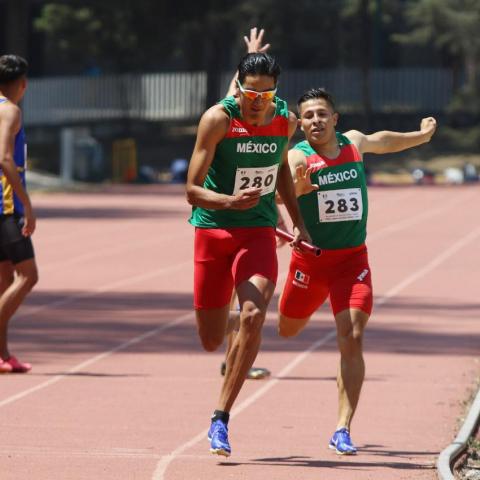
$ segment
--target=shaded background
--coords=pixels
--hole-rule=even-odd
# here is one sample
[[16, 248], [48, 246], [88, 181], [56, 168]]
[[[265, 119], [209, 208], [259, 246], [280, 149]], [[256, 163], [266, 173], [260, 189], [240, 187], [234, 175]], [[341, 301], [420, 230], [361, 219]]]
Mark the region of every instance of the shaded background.
[[390, 157], [385, 169], [398, 170], [411, 155], [434, 168], [439, 155], [476, 155], [480, 146], [479, 112], [480, 4], [477, 0], [260, 0], [191, 2], [186, 0], [84, 1], [0, 0], [0, 53], [16, 53], [25, 56], [30, 64], [30, 85], [23, 105], [29, 143], [30, 160], [33, 168], [72, 179], [88, 181], [150, 181], [168, 179], [168, 171], [174, 158], [189, 158], [193, 145], [196, 124], [202, 112], [223, 96], [230, 78], [245, 49], [242, 37], [255, 25], [266, 28], [266, 40], [274, 46], [270, 49], [283, 67], [278, 93], [294, 108], [296, 100], [305, 89], [322, 85], [334, 93], [341, 115], [340, 130], [354, 128], [369, 132], [380, 129], [416, 130], [422, 116], [435, 115], [440, 127], [433, 143], [411, 152]]

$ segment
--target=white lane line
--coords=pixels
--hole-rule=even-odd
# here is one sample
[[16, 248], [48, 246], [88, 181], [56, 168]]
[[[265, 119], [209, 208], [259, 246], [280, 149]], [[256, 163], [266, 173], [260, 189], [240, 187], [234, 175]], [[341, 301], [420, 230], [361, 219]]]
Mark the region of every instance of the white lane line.
[[[115, 218], [111, 220], [105, 221], [101, 218], [96, 217], [97, 223], [92, 223], [96, 218], [84, 219], [90, 222], [86, 225], [82, 223], [81, 227], [72, 230], [71, 226], [65, 228], [59, 232], [53, 232], [49, 230], [49, 226], [52, 225], [57, 227], [61, 226], [61, 222], [56, 218], [41, 217], [38, 221], [40, 228], [39, 233], [35, 233], [35, 242], [50, 246], [66, 242], [73, 238], [77, 240], [80, 237], [84, 236], [88, 239], [94, 235], [98, 236], [100, 230], [102, 238], [113, 238], [117, 237], [124, 231], [140, 225], [147, 230], [147, 225], [143, 226], [148, 221], [143, 217], [139, 218], [137, 217], [126, 219]], [[67, 221], [71, 225], [71, 218]], [[148, 219], [150, 223], [152, 219]], [[78, 223], [82, 222], [80, 219]]]
[[[409, 285], [434, 269], [480, 235], [480, 226], [469, 234], [458, 241], [427, 264], [399, 283], [374, 303], [377, 308], [383, 305]], [[285, 376], [311, 353], [321, 346], [336, 336], [336, 330], [333, 330], [315, 342], [308, 348], [293, 358], [279, 374], [278, 376], [268, 381], [264, 386], [247, 398], [237, 407], [232, 412], [232, 417], [237, 415], [264, 395], [279, 382], [278, 380]], [[171, 462], [188, 449], [201, 441], [206, 439], [208, 428], [180, 446], [168, 455], [163, 456], [158, 463], [152, 476], [152, 480], [164, 480], [164, 476], [168, 467]]]
[[98, 249], [56, 262], [50, 262], [46, 265], [40, 264], [41, 273], [46, 271], [64, 269], [65, 267], [74, 265], [98, 258], [104, 258], [107, 256], [111, 256], [133, 250], [137, 251], [154, 245], [158, 248], [166, 248], [164, 244], [169, 241], [173, 241], [183, 237], [183, 235], [176, 234], [178, 235], [170, 234], [172, 235], [163, 235], [159, 238], [150, 238], [146, 241], [140, 242], [130, 242], [115, 246], [108, 246], [102, 249]]
[[116, 448], [101, 450], [103, 449], [57, 449], [46, 447], [19, 447], [15, 446], [15, 448], [5, 446], [0, 452], [0, 457], [10, 456], [11, 457], [19, 456], [24, 457], [28, 455], [29, 457], [36, 456], [43, 457], [47, 456], [52, 457], [68, 458], [75, 457], [87, 457], [85, 458], [98, 457], [117, 458], [156, 459], [161, 458], [159, 454], [153, 453], [147, 449], [130, 449]]
[[178, 325], [194, 318], [194, 312], [189, 312], [167, 323], [150, 330], [129, 340], [124, 342], [116, 347], [88, 359], [81, 363], [76, 365], [68, 370], [66, 373], [57, 375], [46, 381], [9, 397], [1, 401], [0, 402], [0, 408], [5, 406], [34, 393], [44, 389], [56, 383], [72, 374], [77, 372], [91, 365], [133, 345], [141, 342], [146, 339], [158, 334], [171, 327]]

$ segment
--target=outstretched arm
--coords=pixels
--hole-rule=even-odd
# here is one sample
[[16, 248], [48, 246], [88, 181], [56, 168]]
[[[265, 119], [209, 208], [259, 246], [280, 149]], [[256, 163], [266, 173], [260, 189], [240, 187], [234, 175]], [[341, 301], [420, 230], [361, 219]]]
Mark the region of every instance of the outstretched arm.
[[[243, 37], [247, 48], [247, 53], [266, 52], [270, 48], [270, 44], [262, 45], [264, 33], [264, 29], [262, 29], [258, 32], [256, 27], [250, 28], [250, 37], [245, 36]], [[238, 72], [236, 72], [230, 83], [226, 96], [231, 96], [236, 94], [238, 88], [236, 84]]]
[[29, 197], [20, 179], [14, 159], [14, 147], [15, 137], [21, 127], [21, 114], [19, 108], [13, 105], [7, 105], [2, 108], [2, 116], [0, 119], [0, 167], [12, 188], [24, 207], [24, 212], [25, 222], [21, 232], [25, 237], [33, 234], [36, 225], [36, 221]]
[[360, 153], [374, 153], [379, 154], [399, 152], [419, 145], [425, 143], [429, 142], [435, 131], [437, 126], [435, 118], [431, 117], [421, 119], [420, 130], [409, 132], [380, 131], [369, 135], [366, 135], [361, 132], [354, 130], [344, 133], [357, 147]]

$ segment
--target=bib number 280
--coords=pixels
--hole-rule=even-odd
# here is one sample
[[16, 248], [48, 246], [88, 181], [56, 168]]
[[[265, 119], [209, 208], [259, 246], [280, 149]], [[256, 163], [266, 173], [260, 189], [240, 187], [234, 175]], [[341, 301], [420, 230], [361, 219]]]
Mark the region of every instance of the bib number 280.
[[253, 168], [238, 168], [236, 172], [233, 195], [237, 194], [242, 190], [249, 188], [261, 188], [261, 194], [262, 196], [273, 192], [275, 189], [278, 169], [278, 165], [274, 165], [269, 167]]

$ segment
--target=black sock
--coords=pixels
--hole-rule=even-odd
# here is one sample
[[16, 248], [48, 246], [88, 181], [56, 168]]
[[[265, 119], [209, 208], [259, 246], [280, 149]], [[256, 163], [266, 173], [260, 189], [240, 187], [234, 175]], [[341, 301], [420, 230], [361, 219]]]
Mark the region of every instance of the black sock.
[[212, 420], [212, 422], [217, 420], [221, 420], [226, 425], [228, 425], [229, 418], [230, 414], [227, 412], [219, 410], [215, 410], [211, 418]]

